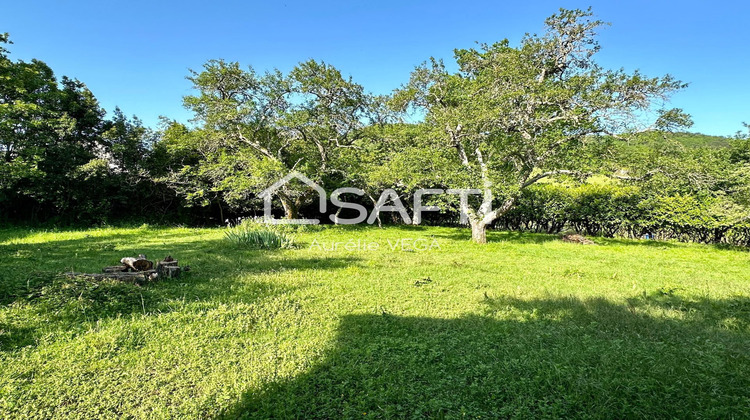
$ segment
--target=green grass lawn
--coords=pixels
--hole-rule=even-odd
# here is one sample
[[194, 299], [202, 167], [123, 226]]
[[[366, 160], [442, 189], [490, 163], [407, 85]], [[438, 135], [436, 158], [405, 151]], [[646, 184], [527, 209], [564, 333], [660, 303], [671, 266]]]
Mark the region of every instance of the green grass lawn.
[[[594, 247], [563, 243], [554, 236], [491, 232], [487, 246], [468, 243], [468, 230], [445, 228], [323, 228], [297, 234], [298, 250], [254, 251], [231, 246], [220, 229], [146, 228], [42, 232], [0, 229], [0, 418], [160, 418], [171, 417], [194, 418], [451, 418], [544, 417], [639, 418], [666, 417], [745, 418], [750, 417], [750, 253], [742, 250], [675, 243], [597, 239]], [[71, 270], [94, 272], [140, 252], [155, 260], [170, 254], [193, 269], [183, 277], [144, 285], [60, 279], [54, 273]], [[419, 239], [416, 251], [396, 240]]]

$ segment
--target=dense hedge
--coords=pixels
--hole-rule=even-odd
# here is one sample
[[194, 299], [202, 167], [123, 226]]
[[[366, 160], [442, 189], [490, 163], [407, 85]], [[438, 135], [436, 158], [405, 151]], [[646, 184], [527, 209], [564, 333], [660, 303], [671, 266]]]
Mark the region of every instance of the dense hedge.
[[720, 197], [677, 194], [669, 196], [653, 195], [631, 186], [586, 184], [578, 186], [571, 186], [559, 184], [539, 184], [524, 190], [516, 207], [496, 222], [496, 227], [501, 229], [556, 233], [568, 229], [591, 235], [630, 237], [634, 238], [645, 237], [711, 243], [727, 243], [746, 246], [750, 245], [750, 223], [733, 213], [729, 205]]

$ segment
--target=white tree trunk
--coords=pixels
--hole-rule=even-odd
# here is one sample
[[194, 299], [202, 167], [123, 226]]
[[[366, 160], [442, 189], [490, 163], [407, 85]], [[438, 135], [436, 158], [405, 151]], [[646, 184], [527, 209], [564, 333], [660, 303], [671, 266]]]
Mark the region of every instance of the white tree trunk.
[[486, 244], [487, 242], [486, 235], [487, 225], [481, 220], [471, 221], [472, 242], [480, 244]]

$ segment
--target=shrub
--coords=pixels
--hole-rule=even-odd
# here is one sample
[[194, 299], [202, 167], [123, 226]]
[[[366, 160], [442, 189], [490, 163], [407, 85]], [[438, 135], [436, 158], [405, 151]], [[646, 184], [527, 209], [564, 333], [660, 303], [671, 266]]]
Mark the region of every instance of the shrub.
[[246, 247], [253, 249], [287, 249], [295, 247], [293, 237], [274, 225], [265, 225], [255, 221], [249, 221], [228, 229], [225, 232], [225, 236], [228, 240], [236, 245]]

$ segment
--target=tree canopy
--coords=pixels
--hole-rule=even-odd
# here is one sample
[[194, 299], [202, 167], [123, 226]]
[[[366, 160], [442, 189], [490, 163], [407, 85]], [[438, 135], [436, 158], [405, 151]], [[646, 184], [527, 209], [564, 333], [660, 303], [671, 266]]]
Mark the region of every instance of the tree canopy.
[[[156, 130], [116, 108], [108, 115], [83, 82], [64, 76], [58, 79], [44, 61], [12, 61], [7, 33], [0, 37], [0, 220], [77, 223], [135, 220], [218, 224], [233, 218], [257, 215], [264, 207], [258, 194], [294, 170], [331, 191], [340, 187], [354, 187], [342, 196], [326, 197], [334, 202], [376, 206], [383, 204], [381, 193], [410, 207], [417, 189], [443, 190], [450, 194], [425, 196], [426, 204], [438, 204], [442, 210], [412, 223], [470, 224], [474, 241], [484, 243], [488, 226], [555, 231], [570, 227], [596, 234], [659, 235], [693, 240], [750, 242], [750, 141], [744, 131], [731, 138], [680, 132], [691, 126], [691, 118], [680, 109], [668, 108], [670, 96], [688, 85], [669, 75], [653, 77], [638, 72], [604, 68], [598, 62], [598, 33], [605, 25], [588, 10], [562, 10], [546, 19], [541, 34], [526, 34], [516, 45], [506, 40], [453, 51], [455, 62], [448, 66], [433, 57], [414, 69], [408, 82], [388, 95], [374, 95], [329, 63], [310, 59], [285, 72], [274, 69], [266, 71], [219, 59], [210, 60], [187, 76], [194, 90], [182, 103], [194, 115], [189, 124], [164, 118]], [[313, 210], [312, 191], [292, 181], [277, 191], [278, 205], [288, 219]], [[323, 218], [335, 221], [355, 207], [348, 206]], [[393, 214], [393, 222], [411, 221]]]
[[[440, 146], [456, 149], [452, 164], [463, 166], [460, 188], [480, 188], [482, 197], [478, 207], [465, 202], [462, 211], [469, 216], [475, 242], [485, 242], [485, 228], [512, 207], [520, 191], [546, 177], [563, 174], [580, 176], [588, 172], [588, 152], [597, 150], [589, 146], [610, 138], [619, 138], [647, 128], [636, 123], [672, 94], [686, 85], [670, 76], [648, 78], [638, 72], [629, 74], [622, 70], [606, 70], [593, 60], [599, 48], [595, 35], [602, 22], [590, 19], [591, 11], [562, 10], [545, 21], [545, 32], [541, 35], [526, 35], [518, 46], [511, 46], [508, 40], [482, 45], [477, 49], [456, 49], [455, 54], [458, 71], [450, 74], [441, 61], [433, 59], [414, 70], [409, 83], [396, 93], [394, 102], [404, 110], [408, 105], [426, 110], [426, 123], [442, 141]], [[665, 110], [657, 109], [658, 118], [647, 126], [662, 129], [689, 124], [689, 118], [679, 109]], [[445, 168], [450, 172], [459, 172], [456, 168]]]
[[[185, 98], [185, 106], [194, 112], [196, 121], [200, 123], [201, 148], [205, 158], [200, 164], [213, 173], [212, 183], [215, 191], [233, 197], [238, 195], [246, 198], [257, 194], [291, 171], [297, 171], [324, 185], [335, 179], [345, 177], [347, 149], [357, 148], [363, 140], [366, 127], [375, 120], [377, 98], [365, 93], [363, 87], [346, 78], [334, 66], [312, 60], [301, 63], [286, 75], [277, 70], [259, 74], [252, 68], [242, 69], [238, 63], [229, 63], [219, 59], [207, 62], [202, 72], [193, 71], [188, 77], [199, 94]], [[287, 218], [296, 218], [300, 208], [308, 199], [308, 195], [284, 186], [278, 193]]]

